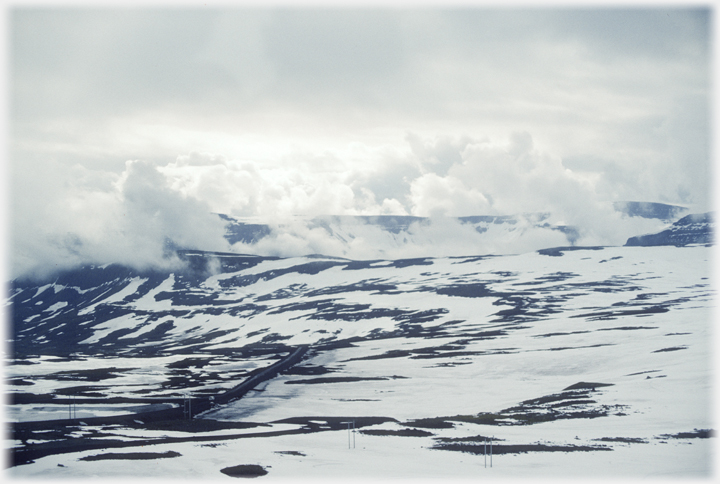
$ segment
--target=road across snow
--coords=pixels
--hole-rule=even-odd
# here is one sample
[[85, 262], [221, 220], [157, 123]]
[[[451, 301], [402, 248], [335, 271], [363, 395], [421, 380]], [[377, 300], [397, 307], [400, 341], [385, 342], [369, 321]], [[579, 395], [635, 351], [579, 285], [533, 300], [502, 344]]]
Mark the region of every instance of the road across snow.
[[[140, 339], [108, 340], [108, 328], [122, 329], [125, 320], [132, 330], [142, 318], [155, 317], [152, 328], [168, 320], [174, 325], [161, 340], [162, 353], [153, 357], [156, 378], [145, 383], [150, 395], [169, 394], [159, 387], [182, 366], [193, 393], [214, 387], [212, 365], [241, 365], [243, 361], [214, 353], [248, 345], [312, 345], [303, 362], [234, 402], [203, 414], [202, 419], [267, 423], [300, 417], [323, 422], [323, 418], [384, 417], [395, 420], [358, 429], [356, 449], [347, 449], [347, 431], [318, 427], [318, 432], [210, 442], [152, 445], [152, 452], [178, 451], [180, 456], [133, 462], [132, 469], [121, 461], [79, 461], [97, 451], [46, 457], [8, 471], [16, 477], [93, 476], [103, 468], [105, 476], [220, 476], [219, 469], [238, 464], [262, 464], [272, 477], [608, 477], [709, 477], [712, 472], [713, 440], [701, 431], [714, 428], [711, 400], [714, 292], [711, 282], [711, 248], [699, 247], [626, 247], [566, 251], [558, 257], [534, 253], [497, 257], [421, 259], [404, 263], [357, 263], [335, 259], [303, 258], [262, 261], [245, 271], [214, 276], [187, 289], [162, 278], [141, 299], [111, 302], [124, 313], [88, 325], [98, 329], [76, 347], [95, 362], [104, 360], [95, 350], [103, 339], [129, 355], [148, 344]], [[8, 378], [52, 387], [56, 391], [85, 383], [63, 381], [51, 375], [84, 367], [81, 361], [28, 358], [34, 365], [9, 365]], [[496, 455], [493, 468], [484, 469], [482, 455], [439, 448], [450, 444], [479, 445], [483, 437], [494, 437], [498, 451], [509, 445], [536, 446], [530, 452]], [[105, 395], [129, 395], [144, 385], [136, 370], [119, 371], [110, 381], [88, 382]], [[60, 323], [60, 315], [42, 316], [26, 324], [51, 326]], [[542, 447], [595, 447], [594, 451], [538, 451]], [[11, 391], [33, 392], [34, 385], [16, 384]], [[566, 390], [582, 381], [600, 386]], [[48, 294], [33, 288], [27, 295], [41, 299]], [[218, 335], [189, 344], [199, 333]], [[134, 356], [125, 356], [122, 365], [131, 369]], [[407, 429], [418, 429], [420, 436], [401, 436]], [[386, 435], [363, 433], [372, 430], [385, 431]], [[153, 299], [160, 299], [153, 314]]]

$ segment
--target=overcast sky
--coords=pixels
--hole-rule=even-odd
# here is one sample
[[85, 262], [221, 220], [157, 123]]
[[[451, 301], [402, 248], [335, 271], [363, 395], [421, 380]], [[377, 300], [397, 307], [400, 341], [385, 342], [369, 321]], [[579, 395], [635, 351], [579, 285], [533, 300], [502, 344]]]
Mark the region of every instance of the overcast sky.
[[294, 215], [343, 214], [404, 214], [424, 216], [454, 216], [549, 211], [566, 224], [586, 219], [598, 204], [626, 200], [653, 201], [684, 205], [696, 212], [711, 210], [710, 151], [712, 12], [702, 8], [518, 8], [502, 10], [468, 6], [454, 9], [202, 8], [107, 9], [10, 8], [8, 61], [11, 245], [13, 274], [65, 260], [123, 261], [132, 257], [156, 258], [161, 237], [205, 248], [222, 250], [222, 228], [210, 211], [274, 222]]

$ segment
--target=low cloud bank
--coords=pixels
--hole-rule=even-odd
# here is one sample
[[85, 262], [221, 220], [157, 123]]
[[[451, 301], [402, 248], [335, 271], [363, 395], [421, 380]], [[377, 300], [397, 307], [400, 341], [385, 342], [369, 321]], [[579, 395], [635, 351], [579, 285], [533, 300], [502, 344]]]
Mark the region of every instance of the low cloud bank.
[[[663, 222], [622, 215], [613, 209], [612, 202], [621, 199], [667, 201], [662, 193], [651, 193], [630, 184], [631, 179], [610, 183], [603, 173], [566, 168], [562, 159], [537, 147], [531, 135], [521, 131], [498, 143], [487, 139], [407, 136], [402, 150], [395, 146], [352, 145], [343, 151], [302, 152], [266, 160], [231, 160], [217, 154], [192, 152], [162, 166], [144, 161], [128, 161], [121, 173], [91, 171], [77, 164], [69, 170], [59, 167], [31, 179], [17, 179], [21, 191], [13, 194], [12, 253], [12, 276], [40, 276], [80, 264], [122, 263], [136, 267], [160, 266], [169, 267], [179, 263], [167, 248], [177, 247], [283, 256], [321, 254], [358, 259], [514, 253], [561, 245], [622, 245], [629, 237], [662, 229]], [[270, 226], [270, 234], [255, 243], [230, 245], [224, 237], [225, 229], [218, 212]], [[424, 217], [396, 233], [360, 219], [345, 219], [342, 223], [318, 224], [316, 217], [333, 215], [408, 215]], [[520, 216], [514, 224], [492, 224], [481, 229], [458, 220], [457, 216], [531, 214], [548, 214], [541, 222], [531, 216]], [[571, 237], [554, 227], [574, 226]]]
[[15, 213], [12, 230], [12, 276], [43, 277], [60, 270], [83, 264], [121, 263], [139, 268], [177, 266], [181, 262], [168, 250], [173, 243], [183, 247], [211, 250], [225, 250], [230, 246], [224, 239], [223, 222], [211, 214], [207, 204], [195, 198], [187, 197], [170, 187], [166, 178], [151, 164], [141, 161], [128, 161], [123, 172], [108, 183], [98, 184], [98, 178], [105, 175], [82, 171], [81, 176], [71, 181], [66, 180], [59, 190], [45, 193], [43, 210], [33, 219], [22, 219]]
[[627, 238], [639, 233], [655, 232], [666, 226], [662, 221], [624, 217], [617, 212], [594, 227], [587, 228], [559, 226], [548, 222], [552, 217], [545, 218], [532, 214], [514, 216], [511, 221], [483, 223], [472, 223], [449, 217], [436, 217], [413, 221], [408, 227], [398, 231], [389, 230], [376, 222], [357, 218], [328, 217], [324, 223], [318, 224], [318, 219], [297, 219], [288, 223], [270, 225], [270, 233], [254, 243], [238, 242], [231, 247], [234, 252], [285, 257], [318, 254], [358, 260], [480, 255], [493, 254], [518, 254], [551, 247], [574, 245], [623, 245]]

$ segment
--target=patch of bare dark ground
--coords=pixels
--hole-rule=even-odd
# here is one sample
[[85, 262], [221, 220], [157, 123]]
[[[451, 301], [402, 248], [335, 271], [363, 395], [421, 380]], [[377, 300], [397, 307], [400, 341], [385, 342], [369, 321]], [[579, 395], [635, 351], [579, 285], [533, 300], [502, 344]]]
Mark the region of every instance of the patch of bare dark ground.
[[654, 351], [652, 352], [654, 353], [667, 352], [682, 350], [687, 349], [687, 346], [679, 346], [675, 347], [670, 347], [661, 349]]
[[435, 418], [428, 418], [416, 419], [400, 423], [403, 425], [413, 427], [429, 428], [434, 429], [439, 429], [454, 428], [454, 424], [449, 420], [453, 417], [437, 417]]
[[460, 259], [456, 262], [453, 262], [453, 264], [461, 264], [468, 263], [477, 262], [496, 257], [499, 257], [496, 255], [483, 255], [479, 256], [469, 256], [471, 257], [463, 256], [450, 256], [449, 259]]
[[36, 378], [40, 379], [58, 381], [87, 381], [96, 382], [108, 379], [118, 378], [120, 373], [136, 370], [139, 368], [118, 368], [113, 367], [109, 368], [101, 368], [81, 370], [62, 371], [41, 376]]
[[577, 334], [581, 334], [590, 333], [590, 331], [586, 331], [585, 330], [581, 331], [565, 332], [550, 333], [532, 336], [535, 338], [544, 338], [556, 336], [563, 336]]
[[307, 455], [303, 453], [298, 451], [275, 451], [275, 453], [285, 455], [299, 456], [303, 457]]
[[240, 465], [231, 467], [223, 468], [220, 472], [231, 477], [244, 478], [253, 478], [263, 476], [269, 473], [261, 465]]
[[[601, 445], [595, 446], [556, 445], [536, 444], [492, 444], [492, 455], [528, 453], [531, 452], [572, 452], [611, 451], [614, 449]], [[470, 444], [448, 443], [449, 444], [439, 444], [432, 447], [432, 449], [457, 451], [479, 455], [484, 455], [490, 452], [489, 446], [486, 447], [484, 443], [474, 444]]]
[[552, 282], [562, 282], [569, 279], [574, 277], [578, 277], [578, 274], [570, 272], [559, 271], [554, 273], [539, 277], [538, 277], [533, 281], [529, 282], [515, 283], [511, 285], [516, 286], [531, 286], [545, 284]]
[[[68, 405], [69, 403], [82, 404], [123, 404], [158, 404], [159, 398], [151, 398], [137, 397], [133, 398], [123, 397], [109, 397], [100, 399], [88, 397], [84, 399], [83, 395], [87, 396], [89, 387], [81, 387], [84, 391], [75, 393], [66, 388], [64, 392], [59, 390], [55, 394], [11, 393], [8, 394], [8, 403], [13, 404], [49, 404]], [[161, 399], [161, 403], [175, 403], [182, 404], [182, 398], [174, 398], [170, 397]], [[67, 398], [57, 398], [58, 394], [74, 397], [73, 399]], [[95, 387], [96, 390], [101, 387]]]
[[602, 437], [604, 438], [591, 439], [595, 441], [610, 442], [633, 443], [648, 443], [648, 440], [640, 438], [620, 437]]
[[335, 383], [350, 382], [369, 381], [384, 380], [404, 378], [409, 378], [407, 377], [394, 375], [390, 377], [322, 377], [310, 379], [292, 380], [285, 381], [285, 384], [312, 384]]
[[167, 368], [178, 369], [186, 369], [190, 367], [198, 368], [202, 368], [206, 366], [212, 362], [213, 358], [211, 355], [206, 357], [196, 357], [186, 358], [182, 360], [173, 362], [166, 365]]
[[85, 397], [94, 397], [101, 398], [106, 396], [104, 391], [111, 387], [105, 386], [75, 386], [73, 387], [61, 388], [56, 390], [55, 393], [57, 395], [72, 396]]
[[380, 436], [399, 436], [422, 437], [430, 436], [434, 435], [433, 433], [418, 429], [404, 429], [400, 430], [378, 429], [367, 429], [359, 432], [367, 435]]
[[503, 441], [506, 439], [497, 438], [488, 436], [479, 435], [474, 436], [460, 437], [451, 438], [445, 437], [439, 437], [434, 439], [441, 443], [473, 442], [484, 443]]
[[359, 401], [366, 401], [364, 402], [371, 401], [382, 401], [379, 399], [362, 399], [364, 398], [353, 399], [338, 398], [333, 400], [346, 402]]
[[151, 460], [163, 458], [172, 458], [181, 456], [180, 453], [173, 451], [168, 451], [163, 453], [149, 452], [119, 453], [109, 453], [93, 455], [80, 458], [79, 460], [84, 461], [115, 460]]
[[606, 344], [600, 344], [590, 345], [576, 346], [560, 347], [556, 347], [544, 349], [535, 350], [533, 351], [559, 351], [579, 349], [595, 348], [600, 347], [611, 346], [615, 346], [615, 344], [610, 343]]
[[286, 423], [299, 425], [303, 425], [302, 431], [338, 430], [343, 429], [347, 429], [347, 422], [354, 422], [355, 429], [380, 424], [387, 422], [397, 422], [395, 418], [381, 417], [355, 417], [351, 416], [339, 417], [316, 417], [293, 417], [271, 422], [274, 423]]
[[214, 431], [232, 429], [245, 429], [257, 427], [270, 427], [270, 425], [265, 423], [241, 422], [231, 422], [206, 419], [181, 419], [179, 420], [151, 421], [140, 424], [133, 422], [135, 425], [128, 425], [131, 427], [150, 430], [179, 431], [193, 433], [211, 432]]
[[11, 379], [7, 381], [7, 385], [16, 386], [27, 386], [34, 385], [35, 383], [31, 381], [23, 379], [24, 378], [14, 378], [16, 379]]
[[394, 358], [405, 357], [411, 356], [413, 352], [406, 350], [391, 350], [381, 354], [372, 355], [361, 357], [351, 358], [347, 360], [343, 360], [346, 362], [350, 361], [369, 360], [374, 360]]
[[317, 366], [308, 365], [304, 366], [295, 366], [283, 372], [284, 374], [289, 375], [298, 375], [305, 376], [320, 375], [330, 373], [338, 370], [338, 368], [329, 368], [322, 366]]
[[455, 427], [453, 422], [462, 422], [486, 425], [506, 426], [525, 425], [564, 419], [595, 418], [611, 415], [626, 415], [621, 411], [627, 406], [621, 405], [598, 405], [592, 397], [597, 388], [609, 386], [613, 384], [586, 382], [579, 382], [567, 388], [562, 392], [524, 401], [516, 406], [504, 409], [496, 413], [483, 412], [472, 415], [461, 415], [411, 420], [400, 424], [411, 427], [434, 428], [438, 429]]
[[580, 389], [592, 389], [593, 391], [597, 388], [602, 387], [613, 386], [613, 384], [602, 383], [592, 382], [579, 382], [564, 389], [563, 391], [573, 390]]
[[705, 438], [710, 438], [715, 436], [715, 431], [712, 429], [695, 429], [691, 432], [682, 432], [674, 434], [662, 434], [655, 439], [682, 439]]
[[627, 376], [635, 376], [650, 373], [656, 373], [662, 371], [660, 370], [650, 370], [646, 371], [638, 372], [626, 375]]
[[424, 368], [438, 368], [449, 367], [453, 367], [461, 365], [472, 364], [472, 362], [470, 361], [462, 362], [458, 362], [452, 361], [454, 362], [442, 362], [435, 365], [429, 366]]
[[317, 378], [296, 380], [290, 380], [283, 382], [286, 384], [316, 384], [329, 383], [352, 382], [364, 381], [377, 380], [387, 380], [387, 378], [377, 377], [321, 377]]
[[564, 255], [563, 253], [568, 251], [589, 250], [601, 250], [604, 248], [600, 246], [572, 246], [568, 247], [566, 246], [564, 247], [560, 247], [541, 249], [537, 251], [539, 254], [549, 256], [555, 257], [559, 257]]
[[638, 309], [614, 310], [580, 314], [568, 316], [571, 318], [586, 318], [590, 321], [607, 320], [612, 320], [624, 316], [639, 316], [663, 313], [670, 311], [667, 307], [656, 305], [651, 306]]

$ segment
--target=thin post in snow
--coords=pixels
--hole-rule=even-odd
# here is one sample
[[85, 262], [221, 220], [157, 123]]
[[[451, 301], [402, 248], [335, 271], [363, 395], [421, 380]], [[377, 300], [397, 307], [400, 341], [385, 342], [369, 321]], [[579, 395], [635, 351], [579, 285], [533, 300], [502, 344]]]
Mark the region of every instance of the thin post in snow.
[[191, 403], [191, 399], [189, 395], [185, 394], [184, 396], [183, 394], [183, 412], [184, 418], [189, 420], [192, 419]]
[[492, 448], [494, 437], [493, 435], [490, 441], [490, 466], [492, 469]]
[[484, 447], [484, 463], [486, 469], [487, 467], [487, 437], [485, 438]]
[[72, 421], [77, 418], [76, 417], [76, 405], [75, 400], [76, 396], [75, 395], [71, 395], [69, 399], [69, 420]]
[[355, 448], [355, 432], [356, 434], [355, 425], [355, 420], [351, 420], [344, 422], [340, 422], [340, 424], [346, 424], [348, 425], [347, 429], [348, 433], [348, 449]]

